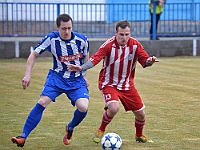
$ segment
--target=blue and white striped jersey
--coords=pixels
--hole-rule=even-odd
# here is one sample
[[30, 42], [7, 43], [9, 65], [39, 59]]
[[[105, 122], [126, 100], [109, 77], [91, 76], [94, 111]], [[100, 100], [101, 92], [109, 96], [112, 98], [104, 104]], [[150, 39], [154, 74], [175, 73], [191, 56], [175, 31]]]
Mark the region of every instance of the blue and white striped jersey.
[[89, 50], [89, 43], [88, 39], [84, 35], [74, 32], [72, 32], [72, 38], [69, 40], [63, 40], [61, 39], [58, 31], [54, 31], [56, 32], [52, 32], [45, 36], [42, 40], [34, 49], [37, 53], [42, 54], [44, 51], [48, 51], [52, 53], [53, 59], [53, 70], [60, 74], [64, 78], [73, 78], [82, 75], [82, 72], [71, 72], [67, 71], [67, 65], [70, 64], [82, 65], [84, 63], [84, 59], [87, 54], [88, 54]]

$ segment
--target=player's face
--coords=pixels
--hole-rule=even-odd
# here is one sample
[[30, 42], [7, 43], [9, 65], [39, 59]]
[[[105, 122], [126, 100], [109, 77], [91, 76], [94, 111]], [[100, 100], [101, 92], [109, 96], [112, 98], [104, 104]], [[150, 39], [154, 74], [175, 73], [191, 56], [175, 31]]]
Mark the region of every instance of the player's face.
[[60, 27], [57, 27], [57, 28], [59, 31], [60, 37], [64, 40], [66, 40], [71, 39], [72, 25], [71, 19], [70, 21], [66, 22], [61, 21]]
[[127, 27], [124, 29], [120, 27], [119, 26], [118, 31], [115, 32], [117, 43], [118, 41], [119, 46], [125, 46], [128, 41], [130, 37], [130, 29], [131, 28]]

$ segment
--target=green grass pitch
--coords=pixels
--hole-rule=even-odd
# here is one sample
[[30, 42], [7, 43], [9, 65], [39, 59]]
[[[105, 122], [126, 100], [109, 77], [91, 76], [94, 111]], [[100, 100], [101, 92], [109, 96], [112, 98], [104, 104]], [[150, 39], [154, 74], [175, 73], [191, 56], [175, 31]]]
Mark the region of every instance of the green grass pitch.
[[[143, 132], [155, 143], [136, 143], [134, 139], [135, 132], [134, 123], [134, 117], [132, 112], [125, 112], [122, 105], [119, 112], [108, 126], [106, 132], [115, 132], [120, 135], [123, 141], [122, 150], [180, 150], [187, 149], [196, 150], [200, 149], [200, 78], [200, 57], [173, 57], [169, 58], [157, 58], [161, 61], [155, 64], [151, 67], [143, 69], [138, 63], [135, 78], [135, 85], [139, 92], [146, 106], [146, 124]], [[88, 115], [82, 123], [74, 130], [72, 145], [66, 146], [62, 143], [62, 139], [65, 133], [65, 126], [71, 119], [74, 109], [67, 98], [64, 94], [58, 97], [56, 103], [51, 103], [44, 112], [42, 120], [36, 128], [30, 135], [27, 140], [23, 150], [101, 150], [100, 144], [93, 143], [91, 138], [94, 132], [99, 126], [103, 112], [104, 103], [100, 92], [97, 87], [98, 74], [101, 67], [101, 63], [93, 68], [87, 71], [87, 77], [90, 83], [89, 89], [90, 91], [90, 102]], [[26, 118], [29, 112], [39, 99], [39, 96], [44, 84], [48, 69], [52, 67], [52, 63], [50, 59], [45, 59], [39, 58], [36, 62], [32, 72], [31, 85], [27, 90], [22, 90], [21, 81], [24, 76], [26, 63], [26, 59], [20, 59], [0, 60], [0, 138], [0, 149], [5, 150], [14, 150], [21, 149], [11, 142], [11, 137], [16, 136], [20, 134]]]

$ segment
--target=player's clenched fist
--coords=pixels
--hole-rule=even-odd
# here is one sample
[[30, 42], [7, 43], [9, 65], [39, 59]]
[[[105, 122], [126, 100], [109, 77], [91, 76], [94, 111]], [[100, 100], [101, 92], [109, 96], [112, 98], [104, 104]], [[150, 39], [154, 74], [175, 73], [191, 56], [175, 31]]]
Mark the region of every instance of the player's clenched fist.
[[25, 76], [22, 80], [22, 85], [23, 89], [26, 89], [30, 84], [30, 76], [29, 75], [25, 75]]

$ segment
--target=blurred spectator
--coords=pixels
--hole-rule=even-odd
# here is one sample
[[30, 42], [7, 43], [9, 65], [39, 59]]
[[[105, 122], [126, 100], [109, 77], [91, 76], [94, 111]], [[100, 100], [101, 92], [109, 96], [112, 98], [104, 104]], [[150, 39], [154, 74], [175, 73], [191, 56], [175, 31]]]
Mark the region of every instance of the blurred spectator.
[[[149, 0], [149, 9], [151, 21], [150, 30], [150, 40], [153, 40], [153, 1], [157, 2], [156, 3], [156, 32], [157, 34], [157, 29], [158, 23], [160, 19], [160, 17], [162, 13], [164, 8], [164, 4], [166, 3], [166, 0]], [[159, 40], [158, 36], [157, 38], [156, 36], [156, 40]]]

